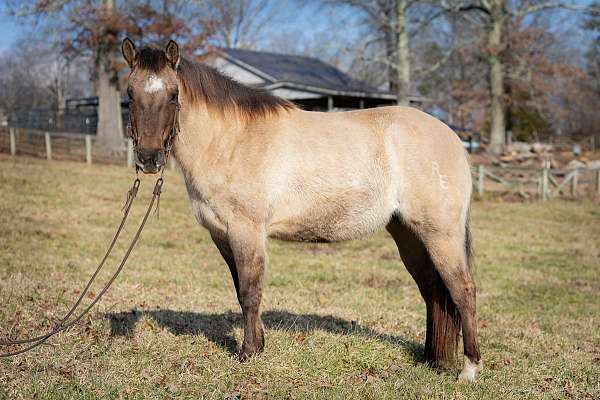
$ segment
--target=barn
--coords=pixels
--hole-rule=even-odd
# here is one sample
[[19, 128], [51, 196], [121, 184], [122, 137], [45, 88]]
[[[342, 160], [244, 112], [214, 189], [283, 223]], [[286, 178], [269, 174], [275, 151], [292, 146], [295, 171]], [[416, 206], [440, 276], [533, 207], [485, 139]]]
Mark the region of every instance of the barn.
[[[226, 48], [212, 50], [206, 55], [204, 61], [236, 80], [247, 85], [266, 89], [278, 96], [292, 101], [304, 109], [318, 111], [326, 111], [356, 109], [376, 107], [395, 104], [397, 96], [387, 91], [379, 90], [349, 76], [337, 68], [318, 59], [310, 57], [269, 52]], [[422, 106], [426, 99], [422, 97], [413, 96], [409, 99], [412, 106]]]

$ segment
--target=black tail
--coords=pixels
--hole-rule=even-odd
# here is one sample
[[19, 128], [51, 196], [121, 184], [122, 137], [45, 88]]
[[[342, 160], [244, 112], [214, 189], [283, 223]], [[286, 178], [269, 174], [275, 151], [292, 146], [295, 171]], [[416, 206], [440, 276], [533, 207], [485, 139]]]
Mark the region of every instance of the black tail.
[[473, 271], [474, 265], [474, 257], [472, 245], [472, 236], [470, 226], [470, 204], [467, 213], [465, 227], [465, 252], [468, 266], [470, 271]]

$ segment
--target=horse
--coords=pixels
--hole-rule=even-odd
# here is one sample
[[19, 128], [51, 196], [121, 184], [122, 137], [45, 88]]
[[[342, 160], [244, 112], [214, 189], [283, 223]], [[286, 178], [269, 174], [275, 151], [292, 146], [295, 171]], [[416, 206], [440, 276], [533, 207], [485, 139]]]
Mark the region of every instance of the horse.
[[476, 319], [476, 289], [472, 274], [471, 238], [469, 220], [472, 189], [470, 166], [464, 147], [455, 133], [441, 121], [415, 108], [396, 106], [341, 112], [314, 112], [302, 110], [290, 102], [261, 89], [244, 86], [209, 66], [181, 57], [178, 44], [170, 40], [165, 49], [145, 47], [138, 51], [130, 38], [122, 41], [122, 53], [130, 68], [127, 91], [129, 98], [130, 131], [134, 142], [136, 166], [145, 173], [159, 173], [171, 151], [183, 174], [193, 213], [200, 225], [206, 228], [230, 271], [243, 316], [244, 337], [239, 356], [241, 362], [261, 352], [265, 343], [260, 311], [264, 273], [268, 260], [266, 244], [268, 238], [305, 242], [336, 242], [360, 238], [386, 228], [397, 245], [401, 259], [416, 283], [426, 306], [427, 317], [425, 359], [435, 367], [448, 368], [455, 365], [459, 334], [462, 326], [464, 350], [464, 365], [459, 375], [460, 381], [474, 381], [483, 366], [478, 343]]

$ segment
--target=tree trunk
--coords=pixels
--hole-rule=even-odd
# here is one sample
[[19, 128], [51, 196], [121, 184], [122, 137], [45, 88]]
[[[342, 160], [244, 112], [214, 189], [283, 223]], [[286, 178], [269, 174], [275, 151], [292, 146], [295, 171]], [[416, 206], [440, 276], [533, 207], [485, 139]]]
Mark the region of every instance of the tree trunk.
[[401, 105], [409, 106], [410, 65], [410, 58], [408, 42], [409, 42], [406, 16], [407, 6], [407, 0], [397, 0], [397, 7], [397, 57], [398, 61], [397, 66], [397, 103]]
[[397, 74], [396, 70], [393, 66], [397, 65], [396, 60], [395, 53], [396, 47], [395, 40], [395, 36], [392, 27], [388, 26], [384, 26], [383, 28], [386, 52], [386, 57], [387, 63], [386, 67], [388, 79], [388, 88], [390, 92], [395, 93], [397, 92]]
[[489, 79], [491, 102], [491, 108], [490, 143], [492, 152], [496, 154], [501, 152], [505, 143], [506, 129], [504, 96], [504, 68], [500, 56], [502, 45], [503, 18], [501, 17], [502, 7], [501, 1], [497, 1], [492, 8], [491, 16], [490, 29], [488, 33], [488, 47]]
[[[100, 145], [105, 148], [111, 150], [117, 150], [124, 147], [118, 75], [113, 66], [113, 59], [115, 52], [115, 43], [118, 43], [117, 33], [110, 29], [110, 27], [103, 27], [103, 32], [101, 32], [96, 52], [97, 83], [96, 88], [99, 102], [98, 111], [97, 140]], [[102, 7], [101, 11], [106, 22], [110, 22], [112, 17], [115, 13], [115, 0], [102, 0]]]

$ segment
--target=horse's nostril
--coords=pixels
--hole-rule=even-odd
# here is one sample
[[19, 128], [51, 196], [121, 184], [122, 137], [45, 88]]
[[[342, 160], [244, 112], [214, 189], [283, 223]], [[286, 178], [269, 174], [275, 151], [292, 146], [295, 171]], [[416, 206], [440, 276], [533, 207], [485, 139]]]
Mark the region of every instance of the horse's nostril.
[[159, 151], [154, 150], [138, 150], [137, 152], [138, 160], [142, 163], [144, 164], [153, 163], [157, 160]]
[[158, 152], [157, 153], [155, 159], [155, 164], [159, 166], [161, 166], [165, 164], [165, 157], [164, 152], [160, 151]]

